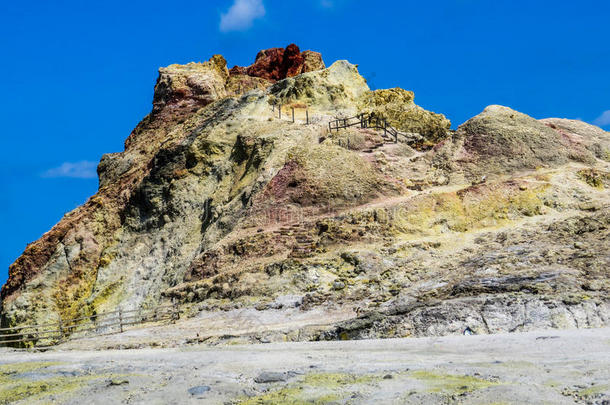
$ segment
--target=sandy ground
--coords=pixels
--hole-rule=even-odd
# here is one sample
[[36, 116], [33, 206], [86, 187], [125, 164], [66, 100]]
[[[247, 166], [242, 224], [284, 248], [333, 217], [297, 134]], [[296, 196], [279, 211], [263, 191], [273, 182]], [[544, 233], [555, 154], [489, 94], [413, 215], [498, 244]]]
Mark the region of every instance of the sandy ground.
[[262, 344], [207, 347], [195, 346], [167, 349], [113, 350], [95, 351], [57, 350], [38, 353], [0, 349], [0, 404], [17, 400], [26, 403], [108, 404], [112, 403], [181, 404], [300, 404], [304, 403], [335, 404], [390, 404], [429, 403], [508, 404], [538, 403], [561, 404], [578, 403], [607, 404], [610, 399], [610, 328], [433, 338]]

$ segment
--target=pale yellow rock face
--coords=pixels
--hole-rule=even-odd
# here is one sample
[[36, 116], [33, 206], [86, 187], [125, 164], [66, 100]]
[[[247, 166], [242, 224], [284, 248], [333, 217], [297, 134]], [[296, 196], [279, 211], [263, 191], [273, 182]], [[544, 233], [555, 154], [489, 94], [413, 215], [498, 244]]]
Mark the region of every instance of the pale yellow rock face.
[[372, 91], [364, 94], [359, 102], [362, 112], [371, 113], [387, 118], [389, 124], [401, 131], [420, 134], [425, 138], [420, 147], [429, 147], [449, 137], [450, 121], [443, 115], [427, 111], [414, 103], [414, 93], [400, 88], [392, 88]]
[[298, 103], [309, 106], [315, 110], [321, 111], [334, 112], [342, 111], [355, 114], [357, 110], [357, 100], [370, 89], [365, 80], [358, 72], [357, 66], [345, 61], [337, 61], [328, 68], [321, 70], [306, 73], [280, 81], [272, 86], [269, 91], [273, 96], [275, 101], [283, 104]]
[[235, 96], [243, 94], [253, 90], [264, 90], [268, 87], [273, 84], [272, 82], [263, 78], [254, 77], [246, 75], [239, 74], [235, 75], [231, 75], [226, 84], [226, 90], [227, 94], [231, 96]]

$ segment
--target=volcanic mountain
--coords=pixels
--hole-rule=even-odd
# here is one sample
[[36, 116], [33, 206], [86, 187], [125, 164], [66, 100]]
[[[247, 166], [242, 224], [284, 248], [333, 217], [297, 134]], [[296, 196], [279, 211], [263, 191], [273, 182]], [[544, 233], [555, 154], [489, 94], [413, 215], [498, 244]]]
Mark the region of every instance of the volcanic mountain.
[[180, 307], [181, 321], [166, 330], [163, 338], [179, 342], [205, 334], [221, 339], [238, 337], [252, 341], [342, 339], [456, 334], [465, 330], [480, 333], [609, 325], [610, 211], [610, 133], [580, 121], [553, 118], [538, 120], [504, 106], [491, 106], [453, 131], [448, 119], [414, 104], [414, 93], [400, 88], [371, 90], [355, 65], [343, 60], [326, 67], [320, 54], [291, 46], [260, 51], [252, 66], [228, 68], [224, 57], [216, 55], [206, 62], [160, 68], [151, 110], [126, 139], [124, 152], [104, 154], [98, 166], [99, 190], [84, 205], [66, 214], [58, 224], [29, 246], [10, 267], [8, 280], [1, 290], [1, 327], [37, 324], [90, 316], [103, 311], [145, 309], [172, 302]]

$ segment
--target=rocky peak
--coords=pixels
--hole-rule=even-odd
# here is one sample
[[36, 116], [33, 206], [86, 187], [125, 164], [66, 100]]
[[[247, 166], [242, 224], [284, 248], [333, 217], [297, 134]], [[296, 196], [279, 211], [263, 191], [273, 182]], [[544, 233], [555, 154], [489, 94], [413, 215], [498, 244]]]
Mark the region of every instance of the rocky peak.
[[305, 72], [309, 72], [326, 68], [320, 53], [311, 51], [301, 52], [297, 45], [292, 44], [284, 48], [272, 48], [259, 51], [253, 64], [248, 67], [235, 66], [229, 71], [224, 57], [220, 55], [214, 55], [208, 61], [201, 63], [192, 62], [184, 65], [174, 64], [159, 69], [159, 76], [156, 83], [153, 101], [153, 114], [160, 114], [175, 118], [183, 118], [189, 114], [217, 100], [229, 95], [238, 95], [254, 89], [264, 89], [279, 80], [289, 77], [293, 77]]
[[276, 81], [296, 76], [302, 73], [323, 69], [326, 67], [319, 52], [307, 51], [301, 52], [298, 46], [294, 44], [290, 44], [285, 48], [272, 48], [260, 51], [257, 55], [254, 63], [248, 67], [235, 66], [230, 70], [231, 75], [244, 74], [249, 76], [258, 77], [272, 81]]
[[159, 69], [159, 75], [155, 88], [153, 102], [153, 113], [159, 113], [169, 107], [173, 110], [194, 111], [226, 95], [225, 85], [229, 77], [226, 61], [221, 55], [213, 55], [209, 61], [201, 63], [192, 62], [185, 65], [173, 64], [167, 67]]

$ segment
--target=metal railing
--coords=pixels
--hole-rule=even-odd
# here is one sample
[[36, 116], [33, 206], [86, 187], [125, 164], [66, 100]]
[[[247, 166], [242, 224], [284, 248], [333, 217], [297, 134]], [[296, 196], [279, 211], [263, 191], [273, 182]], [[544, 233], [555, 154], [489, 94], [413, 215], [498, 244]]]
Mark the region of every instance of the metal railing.
[[115, 311], [98, 313], [97, 314], [50, 323], [34, 325], [27, 325], [0, 329], [0, 346], [30, 347], [37, 346], [50, 346], [58, 344], [71, 337], [80, 337], [98, 334], [122, 333], [127, 327], [144, 323], [168, 320], [174, 322], [179, 319], [179, 309], [177, 304], [159, 306], [151, 309], [143, 309], [124, 311], [120, 309]]

